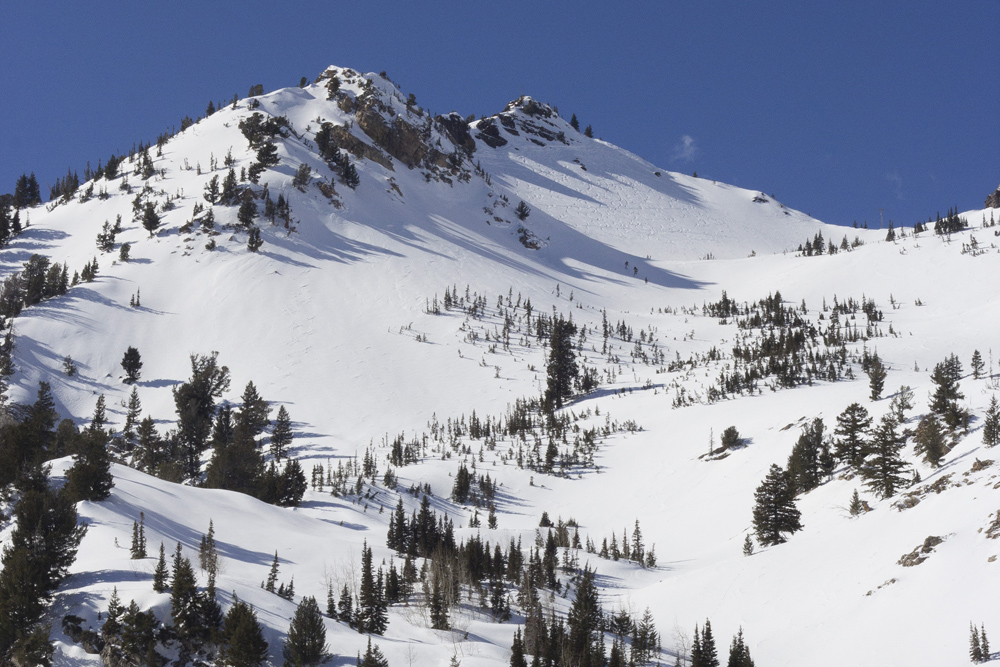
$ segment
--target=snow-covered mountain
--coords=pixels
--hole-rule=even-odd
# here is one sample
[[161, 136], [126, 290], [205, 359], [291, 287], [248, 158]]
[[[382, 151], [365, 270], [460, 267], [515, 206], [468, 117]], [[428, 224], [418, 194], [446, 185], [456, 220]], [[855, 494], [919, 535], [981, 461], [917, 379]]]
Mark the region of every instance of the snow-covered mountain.
[[[492, 117], [431, 116], [383, 76], [330, 67], [312, 84], [236, 101], [148, 149], [124, 161], [118, 177], [83, 184], [70, 198], [20, 212], [29, 225], [0, 252], [0, 276], [9, 278], [37, 253], [78, 272], [96, 256], [98, 277], [25, 309], [13, 322], [16, 347], [10, 400], [31, 403], [40, 380], [50, 382], [60, 415], [87, 424], [99, 394], [106, 397], [110, 422], [120, 428], [131, 386], [122, 382], [121, 355], [132, 345], [143, 355], [139, 397], [163, 434], [176, 420], [173, 389], [190, 376], [190, 355], [215, 352], [233, 375], [225, 400], [237, 406], [247, 381], [294, 420], [293, 456], [327, 472], [373, 450], [379, 478], [360, 493], [336, 496], [313, 486], [295, 509], [277, 508], [237, 493], [174, 484], [117, 464], [111, 499], [78, 507], [90, 528], [50, 614], [59, 664], [101, 664], [61, 631], [61, 618], [71, 612], [96, 629], [113, 589], [169, 623], [170, 598], [150, 588], [155, 558], [131, 560], [127, 546], [141, 510], [150, 546], [181, 544], [192, 557], [211, 519], [223, 564], [217, 585], [224, 608], [237, 596], [255, 605], [275, 662], [298, 598], [356, 585], [363, 543], [389, 565], [388, 520], [400, 497], [408, 513], [421, 503], [409, 490], [429, 484], [437, 511], [454, 519], [457, 538], [534, 544], [541, 515], [575, 522], [583, 544], [631, 535], [638, 520], [647, 548], [655, 543], [656, 567], [605, 559], [583, 548], [559, 550], [596, 570], [604, 611], [650, 609], [660, 634], [662, 665], [681, 659], [695, 625], [710, 617], [721, 650], [741, 626], [756, 665], [959, 664], [967, 660], [968, 623], [996, 624], [996, 567], [997, 470], [982, 443], [982, 417], [996, 388], [990, 338], [1000, 321], [994, 278], [1000, 263], [990, 209], [964, 213], [971, 229], [944, 237], [929, 231], [886, 240], [886, 231], [844, 229], [786, 208], [768, 194], [665, 171], [618, 147], [580, 133], [552, 107], [523, 96]], [[858, 401], [879, 421], [901, 385], [912, 388], [914, 404], [902, 426], [912, 429], [927, 411], [931, 369], [953, 352], [968, 366], [975, 349], [989, 362], [980, 378], [965, 372], [960, 387], [974, 420], [936, 469], [906, 446], [904, 459], [923, 481], [883, 500], [843, 466], [798, 500], [804, 528], [784, 543], [744, 556], [756, 489], [774, 462], [784, 466], [803, 426], [820, 416], [832, 433], [838, 413]], [[504, 418], [518, 399], [539, 397], [546, 385], [546, 342], [531, 325], [554, 312], [570, 318], [583, 331], [573, 342], [600, 385], [562, 409], [570, 424], [551, 473], [531, 469], [532, 451], [549, 445], [543, 435], [470, 434], [471, 419]], [[472, 598], [451, 609], [452, 630], [432, 630], [419, 591], [408, 604], [390, 607], [387, 635], [374, 638], [392, 665], [504, 665], [524, 610], [515, 604], [512, 621], [498, 625]], [[704, 307], [724, 299], [751, 305], [778, 292], [810, 335], [798, 381], [784, 383], [772, 374], [742, 392], [724, 388], [738, 346], [760, 345], [776, 327], [745, 327]], [[448, 500], [462, 461], [495, 481], [497, 528], [468, 527], [477, 509]], [[326, 635], [337, 664], [351, 664], [369, 638], [330, 618]], [[860, 360], [875, 350], [889, 369], [883, 399], [872, 401]], [[395, 437], [418, 443], [419, 462], [394, 468], [396, 484], [382, 481]], [[260, 589], [277, 550], [283, 580], [294, 578], [296, 598], [290, 602]], [[262, 246], [251, 253], [239, 202], [254, 201]], [[231, 206], [205, 195], [231, 168], [238, 182]], [[744, 445], [706, 456], [728, 426], [737, 426]], [[917, 567], [898, 564], [928, 537], [943, 538]], [[263, 144], [277, 147], [278, 162], [251, 180]], [[121, 216], [112, 251], [100, 253], [94, 239]], [[590, 462], [570, 457], [589, 428], [596, 434]], [[554, 593], [541, 600], [546, 608], [564, 614], [573, 598]], [[853, 517], [846, 509], [855, 488], [872, 511]], [[147, 202], [162, 220], [152, 234], [141, 223]], [[822, 336], [854, 327], [855, 338], [836, 343]], [[822, 254], [807, 256], [798, 249], [821, 238]], [[72, 463], [67, 457], [53, 464], [57, 480]], [[64, 373], [66, 356], [79, 372]]]

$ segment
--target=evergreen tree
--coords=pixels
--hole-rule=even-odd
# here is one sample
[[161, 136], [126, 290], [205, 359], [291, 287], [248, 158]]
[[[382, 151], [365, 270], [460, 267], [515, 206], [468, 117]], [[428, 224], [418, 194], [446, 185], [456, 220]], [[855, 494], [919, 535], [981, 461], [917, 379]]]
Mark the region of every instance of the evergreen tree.
[[592, 125], [587, 125], [584, 131], [584, 135], [589, 138], [593, 138], [593, 134]]
[[745, 537], [743, 548], [743, 556], [749, 556], [753, 555], [754, 551], [754, 543], [749, 533]]
[[162, 593], [167, 591], [169, 587], [167, 581], [168, 572], [165, 557], [165, 551], [163, 543], [161, 542], [158, 562], [154, 570], [152, 586], [155, 593]]
[[140, 513], [142, 522], [133, 522], [133, 531], [130, 552], [131, 559], [142, 559], [146, 557], [146, 542], [144, 532], [144, 513]]
[[1000, 406], [995, 395], [993, 395], [984, 418], [983, 431], [983, 444], [987, 447], [993, 447], [1000, 443]]
[[258, 209], [252, 195], [247, 194], [243, 198], [237, 213], [237, 219], [244, 227], [249, 228], [253, 225], [253, 221], [258, 215]]
[[562, 408], [564, 399], [572, 394], [573, 383], [579, 372], [576, 360], [576, 355], [572, 339], [576, 332], [576, 326], [559, 315], [552, 320], [547, 361], [547, 387], [543, 398], [543, 402], [549, 412]]
[[66, 491], [74, 501], [86, 500], [93, 501], [101, 501], [109, 497], [114, 484], [110, 468], [111, 463], [107, 448], [108, 434], [99, 428], [92, 428], [81, 433], [78, 442], [78, 449], [73, 466], [68, 469], [66, 475]]
[[567, 616], [566, 658], [568, 663], [582, 667], [598, 667], [604, 664], [604, 653], [597, 648], [598, 639], [601, 635], [602, 613], [597, 591], [594, 572], [585, 566], [580, 578], [575, 597]]
[[984, 662], [991, 660], [991, 655], [989, 643], [985, 631], [984, 623], [980, 625], [980, 646]]
[[971, 662], [978, 664], [984, 661], [984, 657], [981, 648], [980, 640], [977, 628], [970, 622], [970, 649], [969, 653]]
[[522, 200], [515, 209], [515, 213], [519, 220], [523, 221], [527, 219], [530, 214], [530, 207]]
[[125, 372], [126, 376], [123, 382], [127, 384], [134, 384], [139, 380], [141, 373], [142, 363], [139, 351], [135, 347], [129, 346], [124, 354], [121, 365]]
[[178, 418], [178, 435], [184, 458], [185, 473], [190, 477], [196, 476], [200, 465], [199, 456], [205, 449], [208, 437], [211, 430], [215, 413], [215, 400], [228, 390], [230, 383], [230, 377], [228, 367], [218, 365], [217, 352], [207, 355], [191, 355], [192, 373], [191, 379], [173, 390], [174, 399]]
[[287, 449], [291, 443], [293, 437], [290, 417], [284, 405], [280, 405], [275, 421], [270, 440], [270, 448], [272, 456], [277, 460], [285, 457]]
[[179, 542], [175, 555], [171, 580], [171, 614], [173, 618], [175, 631], [180, 641], [194, 643], [203, 638], [206, 629], [202, 623], [201, 608], [201, 601], [198, 592], [195, 573], [190, 561], [181, 555]]
[[328, 651], [325, 624], [317, 603], [314, 597], [308, 596], [301, 600], [292, 619], [283, 647], [284, 667], [314, 667], [327, 661], [331, 656]]
[[959, 388], [962, 371], [961, 363], [956, 355], [951, 354], [943, 362], [936, 364], [930, 379], [936, 386], [929, 405], [932, 412], [942, 418], [947, 428], [952, 431], [960, 427], [964, 428], [967, 424], [968, 415], [958, 402], [964, 398]]
[[872, 401], [880, 400], [887, 374], [887, 370], [877, 354], [874, 354], [869, 361], [866, 371], [869, 378], [870, 392], [870, 397]]
[[355, 165], [344, 158], [344, 163], [342, 169], [342, 182], [353, 190], [360, 184], [360, 178]]
[[509, 667], [528, 667], [528, 666], [525, 656], [525, 649], [520, 627], [518, 627], [515, 633], [511, 649], [511, 656], [509, 664]]
[[571, 117], [570, 124], [573, 129], [579, 132], [579, 122], [574, 112]]
[[359, 656], [357, 663], [359, 667], [389, 667], [388, 661], [377, 645], [373, 645], [369, 636], [366, 652], [363, 657]]
[[720, 667], [717, 650], [711, 628], [710, 620], [706, 619], [702, 633], [701, 644], [701, 667]]
[[892, 414], [885, 414], [875, 431], [865, 460], [860, 471], [862, 477], [869, 488], [883, 498], [892, 497], [905, 483], [905, 478], [902, 473], [906, 466], [900, 454], [904, 444], [896, 430], [897, 425]]
[[276, 587], [279, 568], [279, 561], [277, 551], [275, 553], [269, 572], [267, 580], [263, 587], [266, 591], [274, 593], [276, 591], [275, 586]]
[[948, 448], [945, 439], [945, 435], [937, 418], [932, 414], [928, 414], [921, 419], [913, 435], [916, 453], [922, 455], [925, 461], [934, 468], [938, 467]]
[[227, 612], [223, 623], [218, 657], [220, 664], [229, 667], [260, 667], [268, 662], [268, 644], [265, 639], [253, 607], [237, 598]]
[[976, 379], [981, 379], [985, 366], [983, 359], [978, 349], [973, 352], [971, 360], [971, 366], [973, 373], [973, 377]]
[[248, 250], [255, 253], [262, 247], [263, 241], [259, 227], [251, 226], [249, 230], [247, 245]]
[[748, 648], [745, 643], [741, 626], [737, 635], [733, 638], [730, 649], [727, 667], [754, 667], [754, 663], [750, 655]]
[[131, 442], [133, 436], [133, 432], [139, 421], [139, 417], [141, 414], [141, 402], [137, 392], [137, 388], [133, 386], [127, 405], [126, 417], [122, 432], [124, 437]]
[[149, 233], [151, 239], [155, 232], [159, 227], [161, 223], [160, 217], [156, 212], [154, 202], [146, 202], [144, 206], [142, 221], [142, 225]]
[[864, 510], [864, 506], [856, 489], [854, 489], [849, 506], [849, 512], [851, 516], [859, 516]]
[[269, 424], [270, 404], [262, 398], [251, 380], [246, 386], [242, 395], [242, 408], [239, 413], [237, 423], [246, 428], [253, 437], [259, 436]]
[[438, 630], [446, 630], [450, 628], [450, 623], [448, 615], [448, 609], [441, 586], [441, 576], [439, 571], [436, 567], [432, 572], [431, 593], [430, 597], [428, 601], [430, 619], [432, 628]]
[[803, 428], [802, 432], [788, 459], [787, 473], [796, 494], [808, 492], [819, 485], [821, 480], [821, 469], [820, 460], [824, 445], [824, 425], [821, 418], [815, 418], [812, 423]]
[[753, 511], [753, 522], [758, 541], [762, 546], [771, 546], [787, 541], [783, 533], [793, 533], [801, 529], [800, 513], [795, 504], [794, 492], [787, 473], [778, 465], [772, 464], [767, 476], [755, 492], [755, 505]]
[[856, 470], [861, 466], [867, 446], [866, 435], [871, 426], [872, 420], [867, 410], [858, 403], [851, 403], [837, 418], [837, 426], [834, 432], [838, 437], [834, 444], [834, 451], [838, 460], [848, 464]]

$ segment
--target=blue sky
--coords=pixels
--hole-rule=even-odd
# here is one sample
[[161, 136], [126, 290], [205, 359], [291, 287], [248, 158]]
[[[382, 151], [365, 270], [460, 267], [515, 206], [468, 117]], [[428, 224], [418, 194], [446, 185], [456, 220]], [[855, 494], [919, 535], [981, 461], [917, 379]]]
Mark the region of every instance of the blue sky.
[[789, 2], [378, 2], [57, 2], [40, 0], [0, 5], [0, 192], [11, 191], [18, 174], [35, 171], [44, 191], [71, 166], [78, 170], [178, 125], [182, 117], [202, 115], [210, 100], [227, 100], [260, 82], [267, 91], [313, 78], [329, 64], [386, 73], [434, 113], [492, 114], [524, 92], [558, 107], [566, 118], [573, 112], [599, 136], [632, 151], [660, 166], [771, 193], [784, 203], [832, 223], [877, 222], [880, 208], [898, 224], [910, 224], [951, 206], [977, 208], [1000, 181], [1000, 30], [1000, 3], [990, 0], [950, 3], [910, 1], [815, 3]]

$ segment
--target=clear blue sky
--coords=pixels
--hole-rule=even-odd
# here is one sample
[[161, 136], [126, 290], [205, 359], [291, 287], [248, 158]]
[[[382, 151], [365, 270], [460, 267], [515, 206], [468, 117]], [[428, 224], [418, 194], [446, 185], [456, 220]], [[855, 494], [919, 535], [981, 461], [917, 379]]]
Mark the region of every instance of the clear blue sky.
[[881, 207], [894, 222], [907, 225], [950, 207], [977, 208], [1000, 181], [1000, 1], [982, 0], [948, 3], [917, 0], [874, 2], [501, 2], [194, 2], [60, 2], [36, 0], [0, 4], [0, 192], [11, 191], [19, 174], [34, 171], [47, 198], [48, 186], [69, 167], [79, 170], [139, 141], [150, 141], [184, 117], [202, 115], [210, 100], [226, 100], [260, 82], [267, 91], [312, 79], [330, 63], [373, 72], [382, 70], [434, 113], [492, 114], [523, 92], [557, 106], [565, 117], [574, 113], [598, 135], [661, 166], [775, 194], [783, 202], [832, 223], [877, 222]]

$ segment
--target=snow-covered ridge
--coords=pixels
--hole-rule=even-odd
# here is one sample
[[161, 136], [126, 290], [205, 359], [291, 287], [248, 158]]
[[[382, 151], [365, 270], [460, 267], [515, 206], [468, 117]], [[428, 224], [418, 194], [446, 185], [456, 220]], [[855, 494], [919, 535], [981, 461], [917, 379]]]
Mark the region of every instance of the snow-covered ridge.
[[[990, 210], [963, 214], [974, 228], [945, 239], [928, 233], [885, 242], [885, 231], [835, 228], [783, 207], [766, 194], [665, 171], [620, 148], [577, 132], [549, 106], [523, 97], [488, 119], [430, 116], [382, 76], [333, 67], [306, 87], [284, 89], [225, 107], [148, 152], [156, 173], [143, 180], [126, 161], [123, 176], [94, 184], [109, 196], [30, 210], [30, 227], [0, 252], [0, 277], [8, 277], [37, 252], [76, 271], [97, 256], [98, 278], [24, 310], [14, 321], [17, 347], [11, 399], [30, 403], [40, 380], [51, 382], [60, 415], [85, 423], [99, 394], [106, 395], [110, 422], [120, 428], [129, 387], [120, 382], [122, 353], [135, 345], [145, 361], [138, 393], [161, 433], [174, 427], [173, 387], [187, 379], [190, 354], [216, 350], [233, 375], [230, 404], [251, 379], [274, 408], [284, 404], [294, 423], [293, 453], [306, 467], [333, 468], [372, 447], [379, 458], [379, 479], [359, 497], [337, 497], [313, 488], [297, 510], [274, 508], [238, 494], [171, 484], [120, 466], [111, 500], [79, 506], [91, 528], [57, 601], [95, 626], [113, 588], [166, 618], [170, 602], [149, 588], [154, 559], [131, 561], [126, 546], [139, 511], [145, 511], [150, 544], [193, 554], [212, 519], [225, 565], [218, 586], [224, 606], [236, 594], [256, 607], [276, 664], [294, 604], [260, 589], [275, 550], [298, 595], [324, 596], [356, 577], [363, 542], [375, 548], [376, 561], [393, 558], [385, 539], [391, 510], [402, 497], [408, 512], [420, 505], [408, 488], [430, 484], [438, 510], [453, 517], [459, 537], [532, 544], [541, 514], [579, 522], [581, 539], [620, 536], [639, 519], [648, 544], [656, 544], [658, 568], [646, 569], [579, 551], [575, 557], [599, 571], [604, 610], [651, 608], [661, 635], [662, 661], [673, 665], [684, 634], [710, 616], [722, 648], [741, 625], [758, 665], [955, 664], [963, 662], [969, 619], [997, 628], [996, 543], [986, 534], [996, 512], [996, 467], [973, 464], [998, 457], [982, 447], [979, 428], [996, 378], [963, 376], [964, 403], [977, 420], [935, 470], [908, 447], [905, 460], [923, 479], [918, 490], [951, 477], [904, 511], [874, 496], [844, 470], [799, 500], [805, 529], [783, 545], [742, 556], [755, 489], [772, 463], [784, 464], [803, 424], [820, 416], [831, 431], [839, 412], [856, 400], [881, 417], [900, 384], [914, 388], [910, 427], [928, 410], [929, 371], [948, 354], [991, 356], [990, 334], [999, 324], [995, 282], [999, 259]], [[738, 328], [701, 312], [723, 292], [742, 303], [779, 291], [790, 307], [805, 302], [810, 321], [826, 327], [833, 298], [873, 298], [886, 315], [882, 337], [851, 344], [850, 353], [876, 349], [890, 369], [885, 399], [870, 402], [866, 376], [785, 389], [708, 403], [706, 389], [729, 366]], [[528, 299], [537, 313], [558, 311], [586, 329], [579, 353], [601, 376], [600, 388], [569, 406], [582, 430], [632, 422], [642, 429], [612, 428], [595, 453], [596, 465], [559, 476], [518, 468], [515, 442], [460, 437], [460, 449], [434, 442], [418, 464], [398, 467], [395, 489], [381, 483], [393, 438], [415, 439], [450, 419], [501, 416], [516, 399], [539, 396], [545, 384], [545, 345], [521, 329]], [[508, 664], [514, 624], [497, 624], [471, 602], [454, 612], [456, 632], [430, 630], [426, 612], [415, 602], [392, 608], [388, 636], [376, 639], [394, 665], [441, 665], [457, 654], [465, 667]], [[215, 229], [204, 227], [206, 185], [228, 175], [227, 154], [237, 177], [259, 158], [238, 126], [255, 113], [288, 119], [288, 132], [272, 137], [280, 160], [255, 183], [239, 183], [258, 206], [262, 248], [251, 253], [235, 206], [214, 205]], [[501, 485], [497, 529], [467, 527], [476, 510], [447, 501], [459, 461], [474, 463]], [[360, 177], [354, 189], [319, 151], [315, 136], [329, 122]], [[349, 664], [368, 639], [330, 619], [327, 638], [340, 663]], [[857, 237], [866, 244], [838, 254], [800, 258], [793, 250], [819, 232], [834, 244]], [[736, 425], [748, 444], [719, 460], [701, 456], [727, 426]], [[133, 202], [146, 186], [163, 222], [151, 236], [133, 214]], [[442, 306], [447, 288], [487, 303], [482, 318]], [[897, 561], [931, 536], [946, 537], [923, 564], [905, 568]], [[62, 660], [98, 664], [58, 631], [60, 617], [52, 617]], [[113, 252], [98, 252], [94, 237], [122, 215]], [[845, 509], [856, 487], [874, 511], [852, 519]], [[266, 200], [289, 202], [288, 220], [265, 218]], [[613, 335], [602, 353], [602, 323], [630, 327], [630, 339]], [[555, 594], [545, 603], [561, 614], [569, 603]], [[671, 407], [681, 386], [694, 404]], [[326, 83], [334, 73], [342, 83], [332, 100]], [[71, 378], [61, 368], [68, 355], [80, 371]], [[294, 182], [303, 164], [309, 167], [308, 182]], [[131, 244], [130, 260], [118, 259], [122, 243]], [[522, 201], [531, 211], [522, 221], [514, 211]], [[56, 479], [70, 463], [54, 462]], [[515, 333], [505, 339], [506, 314]], [[141, 308], [128, 305], [141, 290]]]

